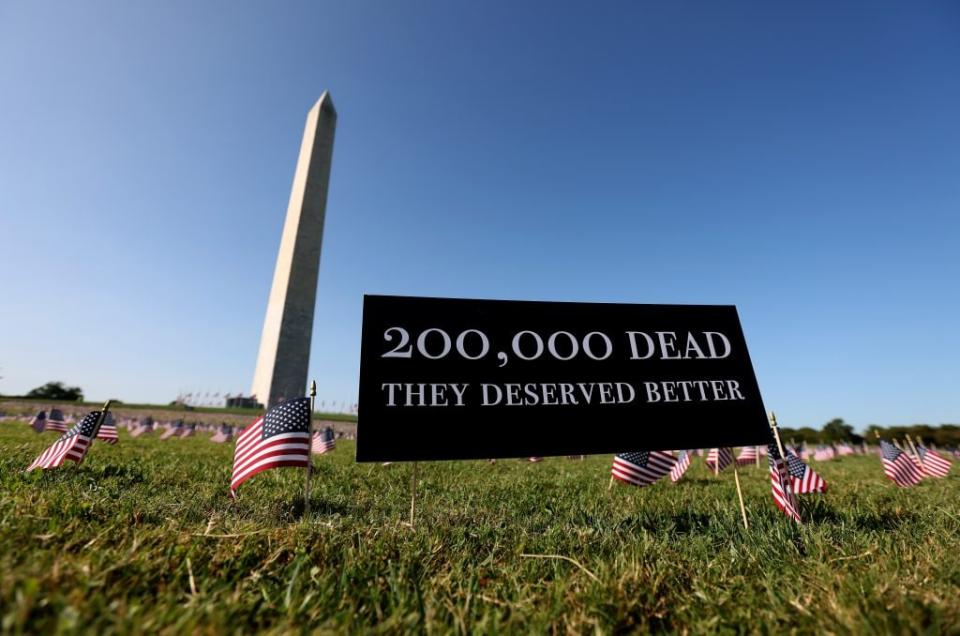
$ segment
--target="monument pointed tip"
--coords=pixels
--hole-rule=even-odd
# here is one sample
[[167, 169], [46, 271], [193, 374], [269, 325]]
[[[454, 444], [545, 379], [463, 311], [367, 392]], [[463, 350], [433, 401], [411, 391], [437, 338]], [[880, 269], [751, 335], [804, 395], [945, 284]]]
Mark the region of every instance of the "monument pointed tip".
[[323, 92], [315, 104], [313, 108], [319, 110], [326, 110], [333, 113], [335, 116], [336, 112], [331, 95], [328, 90], [324, 90]]

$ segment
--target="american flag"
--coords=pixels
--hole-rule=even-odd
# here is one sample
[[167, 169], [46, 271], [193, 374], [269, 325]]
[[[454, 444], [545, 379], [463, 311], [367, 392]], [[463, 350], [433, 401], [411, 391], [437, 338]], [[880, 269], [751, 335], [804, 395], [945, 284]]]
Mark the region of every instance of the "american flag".
[[837, 454], [840, 456], [847, 456], [855, 454], [854, 449], [847, 443], [840, 443], [837, 448]]
[[184, 438], [193, 436], [195, 434], [197, 425], [194, 422], [189, 424], [181, 427], [177, 434], [178, 437]]
[[324, 454], [333, 450], [336, 445], [335, 434], [332, 428], [328, 426], [322, 431], [318, 431], [313, 434], [312, 443], [312, 452], [315, 454]]
[[131, 437], [137, 437], [145, 433], [151, 432], [153, 429], [153, 420], [150, 416], [140, 419], [134, 428], [130, 431]]
[[93, 411], [85, 417], [69, 431], [63, 435], [32, 462], [26, 470], [28, 472], [38, 468], [47, 469], [61, 466], [66, 459], [81, 464], [89, 448], [92, 444], [101, 411]]
[[311, 417], [310, 398], [299, 398], [284, 402], [270, 409], [265, 415], [246, 427], [239, 435], [237, 439], [231, 484], [231, 495], [235, 497], [237, 489], [246, 480], [264, 470], [281, 467], [307, 467], [310, 460], [310, 435]]
[[618, 454], [614, 458], [611, 473], [614, 478], [623, 482], [639, 486], [645, 486], [653, 483], [669, 473], [677, 460], [671, 453], [660, 451], [643, 451]]
[[162, 433], [159, 439], [162, 440], [166, 440], [174, 437], [178, 437], [183, 427], [183, 421], [178, 419], [175, 423], [166, 423], [164, 433]]
[[56, 408], [52, 408], [47, 419], [46, 428], [45, 430], [64, 433], [68, 430], [67, 423], [62, 411]]
[[[723, 470], [733, 462], [733, 453], [731, 448], [720, 448], [722, 449], [712, 448], [709, 452], [705, 461], [711, 472]], [[719, 455], [719, 468], [716, 469], [718, 457]]]
[[792, 489], [795, 494], [825, 493], [827, 489], [827, 485], [824, 479], [789, 450], [787, 448], [786, 453], [787, 468], [792, 481]]
[[832, 446], [822, 445], [818, 447], [813, 456], [813, 459], [817, 461], [828, 461], [834, 459], [835, 455], [835, 452]]
[[691, 458], [692, 454], [691, 451], [685, 450], [680, 452], [675, 464], [670, 471], [670, 477], [671, 481], [676, 482], [682, 477], [691, 464]]
[[884, 440], [880, 440], [881, 454], [881, 459], [885, 474], [900, 487], [907, 487], [919, 484], [923, 478], [922, 472], [907, 455], [893, 445]]
[[233, 428], [226, 424], [222, 424], [214, 435], [209, 440], [216, 443], [223, 443], [230, 440], [232, 438]]
[[744, 466], [756, 463], [758, 456], [757, 448], [754, 446], [750, 446], [742, 448], [742, 449], [739, 455], [736, 459], [737, 464], [740, 466]]
[[946, 459], [942, 457], [934, 451], [928, 449], [921, 444], [917, 444], [917, 449], [925, 474], [935, 477], [946, 477], [949, 473], [952, 464]]
[[776, 446], [772, 443], [768, 448], [768, 458], [771, 481], [772, 495], [776, 505], [784, 514], [798, 523], [802, 523], [796, 498], [792, 490], [791, 477]]
[[41, 410], [30, 420], [29, 425], [36, 433], [41, 433], [45, 430], [47, 422], [47, 415], [45, 410]]
[[118, 444], [118, 433], [115, 421], [113, 418], [112, 413], [107, 412], [100, 429], [97, 433], [97, 438], [109, 444]]
[[533, 456], [528, 458], [528, 462], [533, 463], [538, 463], [543, 461], [543, 457], [535, 456]]

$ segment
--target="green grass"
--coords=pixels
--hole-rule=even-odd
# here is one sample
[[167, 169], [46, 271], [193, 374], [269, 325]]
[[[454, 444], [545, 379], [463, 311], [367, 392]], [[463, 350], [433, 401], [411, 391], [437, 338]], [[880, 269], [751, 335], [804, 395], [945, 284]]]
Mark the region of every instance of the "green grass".
[[[197, 438], [169, 441], [123, 437], [117, 447], [95, 444], [85, 464], [24, 475], [23, 468], [56, 436], [35, 434], [22, 424], [0, 424], [0, 628], [6, 632], [234, 633], [306, 631], [391, 632], [620, 632], [637, 630], [880, 633], [958, 633], [960, 623], [960, 512], [957, 501], [960, 474], [903, 491], [884, 480], [877, 457], [845, 458], [816, 466], [830, 484], [829, 495], [804, 501], [807, 524], [798, 528], [774, 509], [765, 470], [741, 470], [751, 527], [742, 529], [731, 471], [715, 480], [699, 461], [678, 485], [666, 481], [649, 488], [608, 487], [610, 457], [594, 457], [579, 463], [556, 457], [539, 464], [515, 461], [421, 464], [416, 528], [408, 528], [410, 465], [356, 465], [353, 445], [341, 442], [334, 453], [316, 458], [311, 518], [302, 520], [302, 470], [284, 469], [260, 475], [244, 485], [235, 503], [226, 496], [233, 449]], [[522, 554], [561, 555], [577, 561], [527, 557]]]

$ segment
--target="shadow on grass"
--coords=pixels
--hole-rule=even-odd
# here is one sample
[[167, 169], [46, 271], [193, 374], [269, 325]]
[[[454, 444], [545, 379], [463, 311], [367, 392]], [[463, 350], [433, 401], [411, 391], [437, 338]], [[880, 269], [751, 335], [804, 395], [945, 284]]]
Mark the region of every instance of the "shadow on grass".
[[[311, 498], [311, 507], [309, 519], [318, 519], [331, 516], [346, 516], [352, 513], [357, 513], [354, 508], [326, 500]], [[292, 499], [288, 499], [285, 503], [280, 504], [281, 508], [277, 510], [279, 516], [299, 520], [304, 519], [305, 507], [304, 501], [302, 497], [297, 497]]]
[[642, 512], [625, 519], [616, 525], [618, 530], [637, 530], [642, 529], [652, 533], [685, 534], [705, 533], [710, 531], [710, 526], [716, 522], [713, 515], [695, 512], [679, 512], [671, 515], [655, 514]]
[[884, 513], [862, 513], [854, 516], [852, 520], [854, 525], [861, 530], [878, 531], [884, 531], [888, 532], [898, 530], [905, 526], [919, 522], [921, 518], [919, 515], [912, 513], [902, 513], [898, 514]]
[[851, 514], [839, 511], [821, 500], [802, 499], [801, 514], [806, 524], [851, 524], [861, 530], [890, 532], [898, 530], [908, 524], [914, 524], [920, 520], [920, 516], [911, 512], [863, 512]]
[[723, 485], [724, 484], [723, 475], [719, 478], [712, 477], [708, 478], [684, 478], [684, 481], [693, 484], [700, 486], [711, 486], [711, 487]]

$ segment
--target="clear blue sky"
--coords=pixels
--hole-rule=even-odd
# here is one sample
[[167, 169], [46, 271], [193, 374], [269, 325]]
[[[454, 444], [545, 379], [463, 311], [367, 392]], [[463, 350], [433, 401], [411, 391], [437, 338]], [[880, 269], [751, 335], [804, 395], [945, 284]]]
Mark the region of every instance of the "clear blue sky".
[[960, 421], [960, 8], [955, 2], [781, 3], [651, 2], [544, 4], [468, 2], [391, 3], [79, 2], [0, 2], [0, 393], [20, 393], [54, 378], [81, 386], [92, 399], [168, 402], [181, 390], [248, 392], [305, 113], [326, 88], [340, 111], [310, 366], [325, 402], [356, 398], [362, 294], [375, 293], [552, 300], [737, 304], [766, 403], [787, 426], [815, 425], [839, 415], [855, 425]]

